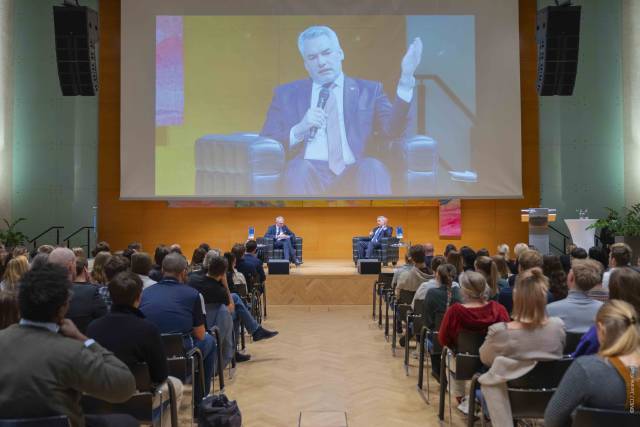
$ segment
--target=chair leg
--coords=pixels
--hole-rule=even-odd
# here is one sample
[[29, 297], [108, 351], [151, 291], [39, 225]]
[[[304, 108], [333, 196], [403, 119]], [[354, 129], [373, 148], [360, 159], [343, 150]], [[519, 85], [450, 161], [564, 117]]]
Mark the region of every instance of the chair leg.
[[243, 323], [241, 323], [240, 326], [240, 336], [241, 346], [241, 350], [245, 350], [246, 349], [245, 336], [245, 328]]
[[375, 311], [376, 306], [376, 302], [377, 286], [378, 281], [374, 281], [373, 285], [372, 296], [372, 319], [376, 320], [375, 319], [376, 309]]
[[[474, 423], [476, 404], [476, 391], [478, 387], [478, 382], [479, 374], [475, 374], [472, 379], [470, 384], [469, 397], [468, 396], [469, 402], [469, 411], [467, 419], [467, 427], [474, 427]], [[481, 414], [482, 420], [484, 420], [484, 416], [485, 415]]]
[[409, 312], [407, 312], [406, 319], [406, 327], [404, 331], [405, 342], [404, 361], [405, 372], [406, 376], [409, 376], [409, 346], [410, 336], [411, 336], [409, 332], [410, 327], [409, 322]]
[[392, 352], [393, 356], [395, 356], [397, 337], [397, 323], [398, 319], [396, 308], [394, 303], [391, 307], [393, 311], [393, 321], [392, 342]]
[[423, 329], [420, 334], [418, 342], [419, 350], [419, 358], [418, 377], [418, 381], [417, 385], [419, 390], [423, 391], [424, 371], [424, 366], [425, 348], [424, 350], [426, 335], [426, 331]]
[[440, 397], [439, 402], [439, 406], [438, 417], [442, 422], [444, 419], [445, 401], [445, 397], [447, 386], [446, 366], [447, 362], [446, 355], [447, 350], [448, 349], [444, 348], [441, 355], [440, 374], [440, 386], [439, 395]]
[[174, 386], [170, 379], [166, 379], [167, 382], [169, 394], [170, 409], [171, 415], [171, 427], [179, 427], [178, 423], [177, 408], [178, 404], [177, 402], [177, 398]]
[[389, 336], [389, 308], [390, 303], [389, 298], [390, 298], [388, 294], [387, 293], [385, 300], [385, 324], [384, 335], [387, 340]]
[[262, 296], [263, 304], [263, 316], [266, 320], [267, 316], [267, 306], [266, 287], [266, 283], [264, 283], [263, 286]]

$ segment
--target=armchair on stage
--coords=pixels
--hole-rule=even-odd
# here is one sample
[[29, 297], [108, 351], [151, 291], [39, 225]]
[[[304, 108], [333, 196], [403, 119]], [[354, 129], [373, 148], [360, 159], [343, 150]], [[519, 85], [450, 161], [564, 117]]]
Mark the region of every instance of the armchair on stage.
[[[280, 248], [274, 248], [274, 239], [269, 237], [257, 237], [256, 241], [262, 250], [259, 254], [259, 258], [266, 264], [270, 259], [284, 259], [284, 249]], [[303, 240], [302, 238], [296, 236], [294, 241], [296, 253], [296, 256], [302, 263], [303, 259], [303, 252], [302, 248]]]
[[[196, 167], [195, 188], [195, 195], [203, 196], [210, 195], [222, 196], [227, 195], [281, 195], [280, 181], [285, 169], [286, 159], [285, 150], [280, 142], [251, 133], [236, 133], [234, 134], [210, 134], [197, 139], [195, 147], [195, 163]], [[437, 179], [438, 155], [436, 141], [423, 135], [417, 135], [404, 141], [390, 143], [379, 157], [384, 163], [401, 162], [401, 167], [391, 167], [390, 171], [396, 169], [397, 172], [393, 178], [393, 191], [406, 192], [417, 186], [427, 186], [435, 188]]]
[[[400, 240], [396, 237], [384, 237], [380, 239], [381, 248], [374, 249], [373, 256], [385, 265], [391, 264], [395, 266], [397, 264], [399, 257], [399, 245]], [[352, 248], [353, 262], [357, 265], [359, 256], [358, 253], [358, 245], [361, 240], [370, 240], [369, 236], [357, 236], [352, 238]]]

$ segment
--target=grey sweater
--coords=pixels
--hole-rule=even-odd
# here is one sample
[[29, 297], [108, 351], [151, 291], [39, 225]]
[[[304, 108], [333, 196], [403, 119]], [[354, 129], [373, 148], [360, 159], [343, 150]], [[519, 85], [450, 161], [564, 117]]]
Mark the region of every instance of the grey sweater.
[[571, 365], [563, 377], [559, 386], [546, 408], [544, 421], [546, 427], [559, 427], [570, 426], [572, 421], [572, 414], [579, 405], [596, 408], [616, 410], [624, 410], [626, 398], [626, 390], [624, 381], [613, 366], [607, 361], [596, 355], [578, 357]]

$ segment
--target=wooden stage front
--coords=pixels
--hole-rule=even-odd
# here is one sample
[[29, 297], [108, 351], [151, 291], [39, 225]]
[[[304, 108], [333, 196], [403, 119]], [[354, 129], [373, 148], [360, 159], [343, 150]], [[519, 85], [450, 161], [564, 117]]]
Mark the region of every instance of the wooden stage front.
[[[358, 274], [353, 262], [342, 260], [309, 260], [299, 267], [291, 266], [289, 275], [267, 275], [267, 304], [272, 305], [364, 305], [372, 303], [372, 285], [378, 275], [362, 275]], [[383, 271], [392, 271], [392, 267], [383, 267]]]

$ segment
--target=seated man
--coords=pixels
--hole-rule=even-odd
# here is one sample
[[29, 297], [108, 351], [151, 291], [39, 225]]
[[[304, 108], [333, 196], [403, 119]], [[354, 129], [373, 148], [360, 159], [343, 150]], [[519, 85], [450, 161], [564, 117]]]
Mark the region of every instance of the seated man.
[[566, 332], [579, 333], [585, 333], [589, 328], [595, 324], [595, 318], [598, 311], [603, 303], [590, 298], [587, 293], [594, 287], [602, 282], [602, 266], [598, 261], [592, 260], [575, 258], [572, 262], [572, 267], [567, 277], [567, 283], [569, 290], [568, 296], [564, 299], [547, 305], [547, 312], [550, 317], [559, 317], [564, 321]]
[[187, 274], [187, 261], [183, 256], [177, 253], [172, 253], [163, 258], [162, 269], [162, 280], [144, 290], [139, 308], [149, 321], [155, 324], [162, 334], [173, 334], [178, 333], [183, 334], [185, 349], [189, 350], [195, 346], [201, 350], [204, 359], [205, 395], [209, 394], [212, 379], [215, 367], [217, 344], [213, 336], [206, 333], [205, 320], [199, 293], [194, 289], [184, 284]]
[[300, 262], [296, 255], [296, 250], [295, 245], [296, 235], [285, 225], [283, 216], [278, 216], [275, 220], [275, 225], [270, 225], [264, 237], [274, 239], [274, 249], [283, 249], [284, 253], [284, 259], [288, 260], [298, 266]]
[[88, 325], [92, 320], [102, 317], [107, 313], [107, 307], [99, 293], [99, 288], [95, 285], [88, 283], [87, 260], [84, 258], [77, 258], [70, 249], [61, 247], [53, 250], [48, 258], [48, 262], [59, 265], [67, 270], [68, 278], [73, 284], [71, 301], [66, 317], [72, 320], [81, 333], [85, 333]]
[[83, 416], [80, 400], [82, 393], [88, 393], [100, 399], [114, 403], [124, 402], [129, 399], [136, 389], [135, 379], [126, 365], [113, 354], [82, 334], [69, 319], [65, 319], [71, 296], [71, 284], [68, 278], [68, 270], [56, 264], [47, 264], [24, 274], [22, 279], [18, 298], [22, 318], [20, 322], [0, 331], [0, 376], [2, 383], [0, 390], [0, 413], [2, 418], [21, 418], [44, 417], [62, 414], [68, 416], [73, 427], [104, 425], [113, 426], [138, 426], [139, 422], [127, 415]]
[[139, 276], [143, 284], [143, 288], [146, 288], [158, 282], [149, 277], [149, 274], [152, 268], [152, 262], [151, 258], [148, 253], [142, 252], [134, 252], [131, 257], [131, 271]]
[[393, 227], [387, 226], [387, 218], [383, 216], [379, 216], [377, 219], [377, 227], [374, 227], [369, 234], [369, 238], [361, 239], [358, 243], [358, 259], [369, 259], [373, 257], [374, 251], [376, 249], [380, 249], [381, 247], [380, 239], [387, 237], [391, 237], [393, 233]]
[[[163, 343], [157, 327], [152, 323], [145, 319], [141, 311], [137, 308], [140, 304], [143, 287], [142, 281], [136, 273], [123, 272], [116, 275], [108, 284], [109, 290], [113, 303], [110, 313], [104, 317], [91, 322], [87, 330], [87, 335], [112, 352], [122, 361], [129, 366], [139, 363], [147, 363], [151, 381], [156, 384], [162, 383], [167, 379], [173, 383], [176, 393], [176, 404], [179, 409], [183, 386], [179, 379], [172, 377], [168, 377], [168, 365]], [[170, 411], [166, 409], [163, 413], [162, 425], [170, 425]], [[168, 388], [166, 384], [162, 388], [163, 395], [168, 397]]]
[[266, 275], [263, 268], [262, 262], [258, 259], [256, 254], [257, 250], [257, 242], [253, 240], [249, 240], [245, 245], [239, 244], [233, 245], [232, 252], [236, 258], [236, 269], [245, 276], [248, 284], [262, 285], [266, 280]]

